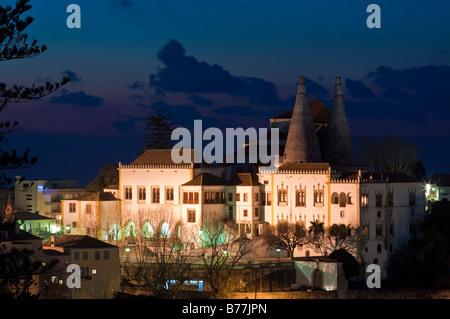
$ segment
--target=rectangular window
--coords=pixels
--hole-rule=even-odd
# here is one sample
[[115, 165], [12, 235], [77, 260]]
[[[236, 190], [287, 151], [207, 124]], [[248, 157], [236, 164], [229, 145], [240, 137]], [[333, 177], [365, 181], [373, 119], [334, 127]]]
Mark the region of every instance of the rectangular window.
[[243, 217], [248, 217], [248, 211], [249, 210], [245, 209], [243, 211]]
[[92, 206], [89, 204], [87, 204], [86, 207], [85, 212], [86, 210], [86, 214], [89, 214], [87, 215], [91, 214], [92, 210]]
[[88, 252], [87, 251], [83, 251], [82, 256], [83, 260], [88, 260]]
[[76, 211], [76, 203], [69, 203], [69, 212], [71, 213], [75, 213]]
[[254, 193], [254, 200], [255, 202], [259, 202], [259, 193], [255, 192], [257, 193]]
[[146, 187], [144, 186], [138, 186], [138, 200], [142, 202], [145, 202], [146, 200]]
[[98, 260], [100, 259], [100, 251], [95, 251], [94, 256], [95, 259]]
[[255, 208], [255, 217], [258, 218], [259, 216], [259, 208]]
[[231, 202], [233, 201], [233, 193], [228, 193], [228, 201]]
[[240, 201], [240, 193], [236, 193], [236, 200], [237, 202]]
[[108, 260], [109, 258], [109, 251], [104, 251], [103, 254], [103, 259]]
[[130, 186], [125, 186], [124, 189], [124, 199], [127, 200], [131, 201], [132, 199], [132, 187]]
[[415, 206], [416, 204], [416, 194], [412, 192], [410, 193], [409, 194], [409, 205], [411, 206]]
[[174, 200], [174, 188], [172, 187], [166, 187], [166, 201], [168, 201], [169, 202]]
[[153, 187], [151, 188], [152, 192], [152, 203], [160, 203], [160, 188], [158, 187]]
[[376, 193], [376, 204], [375, 202], [376, 207], [382, 207], [383, 205], [383, 195], [382, 193], [378, 193], [377, 195]]
[[362, 195], [361, 198], [361, 207], [368, 207], [368, 195]]
[[196, 221], [196, 211], [191, 209], [187, 210], [187, 222], [191, 223], [195, 223]]
[[286, 191], [288, 190], [283, 188], [283, 189], [278, 190], [278, 204], [285, 205], [287, 204], [288, 192]]
[[74, 260], [78, 260], [77, 261], [81, 258], [80, 257], [79, 251], [75, 251], [74, 254]]
[[245, 193], [243, 195], [243, 201], [246, 202], [248, 201], [248, 195], [249, 194]]
[[267, 198], [266, 202], [266, 206], [271, 206], [272, 204], [272, 195], [271, 193], [267, 193], [267, 197], [265, 198]]
[[307, 206], [306, 205], [306, 194], [305, 190], [301, 189], [296, 191], [296, 206], [303, 207]]
[[231, 222], [233, 219], [233, 206], [229, 206], [228, 213], [228, 218]]
[[197, 192], [183, 192], [183, 204], [198, 204], [199, 202], [199, 193]]

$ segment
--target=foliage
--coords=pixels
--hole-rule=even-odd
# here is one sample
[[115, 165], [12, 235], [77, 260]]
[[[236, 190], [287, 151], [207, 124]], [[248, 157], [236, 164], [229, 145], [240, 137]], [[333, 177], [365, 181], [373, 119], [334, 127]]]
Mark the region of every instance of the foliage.
[[[15, 7], [9, 6], [4, 7], [0, 4], [0, 62], [34, 57], [41, 54], [47, 49], [45, 45], [38, 45], [36, 39], [28, 43], [28, 35], [23, 31], [35, 20], [31, 17], [22, 18], [20, 17], [31, 8], [30, 0], [17, 0]], [[4, 111], [10, 103], [21, 103], [44, 97], [52, 93], [59, 88], [67, 83], [70, 80], [66, 77], [60, 82], [54, 83], [48, 82], [40, 86], [33, 84], [31, 86], [19, 85], [8, 86], [6, 83], [0, 82], [0, 112]], [[37, 157], [29, 158], [29, 147], [21, 156], [16, 149], [9, 151], [0, 148], [0, 170], [26, 168], [30, 167], [36, 163]], [[23, 129], [23, 125], [16, 121], [6, 120], [0, 121], [0, 144], [5, 144], [7, 140], [5, 135]], [[3, 186], [10, 184], [13, 180], [5, 174], [0, 174], [0, 185]]]
[[401, 135], [393, 136], [387, 135], [384, 137], [375, 138], [369, 135], [357, 139], [356, 146], [358, 156], [358, 160], [361, 164], [366, 166], [370, 172], [379, 173], [401, 173], [422, 179], [425, 179], [425, 168], [419, 160], [419, 147], [412, 141], [405, 140]]
[[309, 243], [310, 239], [306, 230], [303, 224], [298, 222], [293, 223], [286, 220], [281, 220], [274, 226], [269, 227], [267, 232], [264, 233], [263, 237], [266, 243], [271, 247], [277, 249], [286, 249], [288, 252], [291, 259], [295, 258], [294, 257], [294, 252], [295, 248], [300, 247]]
[[342, 266], [347, 280], [350, 278], [359, 274], [360, 265], [355, 257], [344, 249], [340, 249], [333, 251], [330, 255], [331, 258], [334, 258], [344, 263]]
[[117, 169], [119, 165], [114, 163], [110, 163], [105, 165], [99, 170], [98, 174], [95, 179], [86, 186], [86, 191], [95, 193], [96, 192], [102, 192], [104, 188], [110, 185], [119, 185], [119, 173]]
[[174, 125], [170, 120], [172, 114], [162, 115], [161, 110], [158, 110], [156, 115], [150, 115], [145, 123], [145, 128], [146, 132], [143, 139], [144, 149], [169, 149], [172, 145], [171, 137], [173, 126]]

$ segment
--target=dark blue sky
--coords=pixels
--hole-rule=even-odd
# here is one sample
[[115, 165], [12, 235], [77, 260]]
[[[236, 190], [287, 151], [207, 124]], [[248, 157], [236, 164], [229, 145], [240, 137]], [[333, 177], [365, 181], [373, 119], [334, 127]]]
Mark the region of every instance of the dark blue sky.
[[[112, 0], [87, 1], [31, 0], [33, 7], [28, 13], [36, 19], [26, 31], [29, 35], [48, 47], [46, 53], [31, 59], [3, 62], [0, 66], [0, 81], [12, 84], [25, 84], [60, 80], [63, 75], [71, 76], [72, 81], [62, 89], [42, 100], [11, 106], [0, 116], [28, 123], [25, 130], [10, 136], [7, 146], [25, 150], [28, 146], [39, 160], [35, 167], [20, 173], [32, 178], [77, 178], [82, 186], [92, 180], [105, 163], [121, 161], [127, 163], [133, 160], [141, 145], [144, 119], [161, 107], [164, 113], [173, 112], [173, 121], [182, 126], [193, 126], [193, 119], [204, 119], [204, 127], [266, 127], [270, 116], [292, 109], [298, 75], [306, 76], [308, 94], [319, 98], [330, 108], [334, 77], [340, 74], [344, 83], [344, 98], [353, 138], [366, 134], [379, 135], [399, 133], [416, 141], [422, 148], [421, 158], [429, 174], [440, 172], [449, 174], [450, 140], [450, 24], [448, 17], [450, 1], [290, 1], [270, 1], [238, 0], [225, 2], [201, 0], [184, 1]], [[68, 29], [66, 7], [74, 2], [81, 7], [81, 29]], [[381, 29], [368, 29], [366, 8], [372, 2], [381, 7]]]

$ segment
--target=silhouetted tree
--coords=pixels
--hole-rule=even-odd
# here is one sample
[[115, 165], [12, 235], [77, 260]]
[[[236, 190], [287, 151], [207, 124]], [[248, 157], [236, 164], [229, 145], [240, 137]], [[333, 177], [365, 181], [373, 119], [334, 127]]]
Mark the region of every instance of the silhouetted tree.
[[[36, 39], [28, 43], [28, 36], [24, 31], [35, 19], [31, 17], [21, 18], [21, 16], [31, 8], [30, 0], [18, 0], [14, 7], [0, 5], [0, 62], [5, 61], [30, 58], [41, 54], [47, 49], [45, 45], [38, 45]], [[48, 82], [44, 85], [38, 86], [34, 84], [30, 86], [18, 85], [8, 85], [2, 82], [0, 84], [0, 112], [4, 111], [10, 103], [21, 103], [47, 96], [69, 81], [65, 76], [61, 82], [55, 83]], [[26, 168], [32, 166], [38, 159], [34, 157], [30, 159], [29, 155], [30, 149], [28, 148], [21, 156], [16, 149], [9, 151], [0, 148], [0, 170]], [[5, 135], [22, 129], [23, 125], [16, 121], [6, 120], [0, 120], [0, 143], [4, 144], [7, 140]], [[13, 180], [4, 174], [0, 174], [0, 186], [5, 186]]]
[[101, 168], [96, 178], [86, 186], [86, 191], [95, 193], [96, 192], [102, 192], [104, 188], [110, 185], [119, 185], [119, 174], [117, 169], [119, 164], [112, 163], [108, 163]]
[[173, 144], [171, 140], [171, 135], [173, 128], [174, 124], [170, 121], [172, 114], [163, 115], [161, 111], [162, 110], [158, 110], [156, 115], [150, 115], [145, 123], [145, 128], [146, 132], [143, 139], [144, 149], [166, 149], [170, 148]]
[[356, 142], [357, 157], [359, 163], [366, 166], [370, 172], [379, 173], [401, 173], [421, 179], [425, 179], [425, 169], [419, 159], [419, 155], [420, 151], [418, 146], [412, 141], [405, 140], [401, 135], [394, 136], [388, 135], [384, 137], [375, 138], [369, 135], [362, 137], [358, 138]]

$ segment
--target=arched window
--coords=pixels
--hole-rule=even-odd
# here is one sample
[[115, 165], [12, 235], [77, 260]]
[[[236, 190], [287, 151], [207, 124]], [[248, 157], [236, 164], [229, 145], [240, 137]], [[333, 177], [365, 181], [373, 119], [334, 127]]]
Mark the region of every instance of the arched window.
[[146, 221], [143, 226], [142, 229], [143, 237], [145, 237], [149, 238], [153, 237], [154, 233], [154, 231], [152, 225], [151, 226], [150, 222]]
[[310, 257], [310, 252], [308, 249], [305, 253], [306, 258], [307, 257]]
[[347, 196], [347, 203], [351, 205], [354, 204], [353, 199], [353, 195], [352, 193], [348, 193]]
[[334, 204], [338, 204], [339, 202], [339, 197], [338, 193], [334, 192], [331, 197], [331, 203]]
[[131, 221], [126, 225], [125, 230], [125, 237], [127, 238], [131, 237], [135, 237], [136, 235], [136, 228], [133, 222]]
[[345, 207], [346, 205], [347, 198], [346, 194], [342, 192], [342, 193], [339, 194], [339, 206], [341, 207]]
[[167, 222], [164, 222], [161, 227], [161, 238], [169, 238], [171, 235], [171, 233], [169, 225]]

